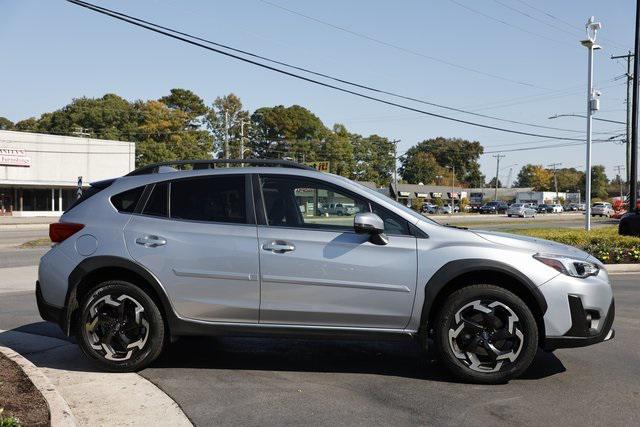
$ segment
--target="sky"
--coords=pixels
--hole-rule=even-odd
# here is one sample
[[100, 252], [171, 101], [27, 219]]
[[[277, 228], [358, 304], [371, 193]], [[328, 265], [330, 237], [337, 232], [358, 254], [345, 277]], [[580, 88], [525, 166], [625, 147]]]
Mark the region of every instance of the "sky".
[[[487, 125], [552, 136], [584, 138], [586, 119], [577, 117], [548, 118], [556, 114], [586, 114], [587, 50], [580, 45], [587, 19], [593, 15], [603, 26], [597, 37], [602, 49], [595, 53], [594, 80], [601, 93], [601, 109], [594, 117], [625, 122], [625, 60], [610, 60], [611, 55], [625, 54], [633, 45], [635, 3], [631, 0], [412, 0], [398, 1], [362, 0], [339, 1], [249, 0], [223, 1], [169, 0], [94, 0], [96, 4], [267, 57], [373, 87], [438, 104], [515, 121], [564, 129], [543, 129], [474, 116], [387, 96], [383, 98], [414, 108]], [[249, 111], [264, 106], [299, 104], [311, 110], [328, 126], [342, 122], [351, 132], [380, 135], [399, 140], [399, 153], [424, 139], [440, 136], [478, 140], [486, 149], [479, 163], [488, 180], [496, 173], [496, 154], [506, 155], [500, 161], [500, 180], [506, 184], [512, 169], [512, 183], [521, 167], [527, 163], [585, 168], [585, 144], [558, 148], [563, 141], [506, 133], [437, 118], [341, 93], [269, 71], [122, 23], [61, 0], [0, 0], [0, 115], [16, 121], [58, 109], [79, 96], [96, 97], [112, 92], [131, 100], [160, 98], [176, 87], [191, 89], [209, 104], [218, 96], [236, 93]], [[625, 148], [617, 142], [593, 144], [593, 164], [604, 164], [611, 179], [615, 174], [614, 167], [625, 163]], [[594, 121], [594, 139], [605, 139], [624, 132], [626, 125]], [[531, 147], [549, 147], [535, 150], [507, 151]]]

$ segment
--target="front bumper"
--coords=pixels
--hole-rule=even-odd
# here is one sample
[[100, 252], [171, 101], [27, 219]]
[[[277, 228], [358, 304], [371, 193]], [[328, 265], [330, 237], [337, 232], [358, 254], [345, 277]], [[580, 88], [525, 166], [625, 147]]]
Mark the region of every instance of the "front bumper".
[[[574, 296], [568, 295], [571, 318], [571, 327], [563, 336], [555, 337], [546, 337], [544, 343], [544, 350], [551, 351], [560, 348], [569, 348], [589, 346], [600, 342], [607, 341], [615, 337], [615, 331], [612, 327], [615, 315], [615, 302], [612, 300], [606, 315], [603, 319], [593, 319], [593, 314], [583, 308], [581, 298]], [[594, 321], [598, 322], [603, 321], [602, 326], [596, 329], [591, 326]]]

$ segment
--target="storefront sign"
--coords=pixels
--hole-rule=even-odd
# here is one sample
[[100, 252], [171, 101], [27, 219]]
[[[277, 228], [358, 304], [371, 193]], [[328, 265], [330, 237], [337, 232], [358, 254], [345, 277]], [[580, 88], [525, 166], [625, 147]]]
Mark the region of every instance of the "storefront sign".
[[26, 150], [22, 149], [16, 149], [10, 148], [0, 147], [0, 166], [28, 167], [30, 167], [31, 159], [26, 155]]
[[325, 172], [329, 172], [330, 166], [330, 165], [329, 161], [316, 161], [314, 162], [305, 162], [305, 165], [309, 166], [318, 170], [318, 171]]
[[442, 193], [440, 192], [432, 192], [431, 194], [433, 198], [442, 198]]
[[429, 198], [429, 193], [422, 193], [416, 192], [416, 197], [421, 198]]
[[399, 194], [400, 197], [409, 197], [411, 193], [409, 192], [400, 191]]

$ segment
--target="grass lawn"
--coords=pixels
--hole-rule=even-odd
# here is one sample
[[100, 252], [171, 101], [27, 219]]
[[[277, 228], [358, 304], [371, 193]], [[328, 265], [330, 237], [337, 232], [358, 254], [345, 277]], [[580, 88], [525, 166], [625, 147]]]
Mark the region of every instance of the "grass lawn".
[[604, 226], [587, 232], [585, 230], [562, 228], [515, 229], [507, 231], [512, 233], [554, 241], [576, 247], [585, 251], [595, 256], [604, 263], [640, 263], [640, 238], [636, 237], [624, 236], [618, 235], [617, 226], [613, 226]]

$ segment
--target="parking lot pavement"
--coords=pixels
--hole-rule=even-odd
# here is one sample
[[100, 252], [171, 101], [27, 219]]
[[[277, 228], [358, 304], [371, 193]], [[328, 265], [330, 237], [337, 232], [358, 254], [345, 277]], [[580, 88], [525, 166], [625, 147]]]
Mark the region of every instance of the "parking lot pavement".
[[[530, 370], [521, 378], [499, 386], [484, 386], [459, 383], [437, 363], [428, 361], [412, 342], [394, 342], [388, 343], [279, 339], [233, 338], [199, 338], [179, 339], [154, 365], [140, 373], [173, 398], [196, 425], [224, 424], [238, 425], [335, 424], [346, 425], [383, 424], [406, 425], [410, 424], [473, 425], [501, 424], [552, 425], [640, 425], [640, 419], [640, 325], [640, 273], [612, 275], [616, 300], [616, 338], [612, 341], [580, 349], [557, 350], [554, 354], [539, 352]], [[0, 329], [18, 328], [22, 332], [59, 337], [56, 326], [42, 322], [37, 315], [33, 292], [5, 294], [0, 299]]]

